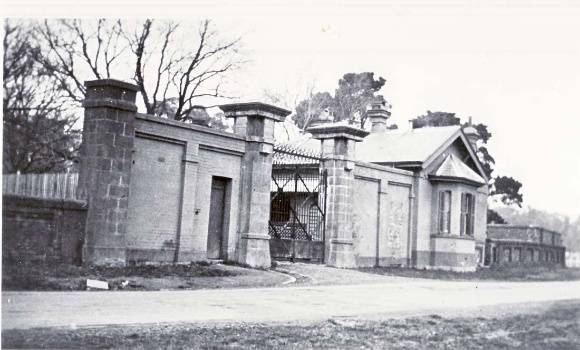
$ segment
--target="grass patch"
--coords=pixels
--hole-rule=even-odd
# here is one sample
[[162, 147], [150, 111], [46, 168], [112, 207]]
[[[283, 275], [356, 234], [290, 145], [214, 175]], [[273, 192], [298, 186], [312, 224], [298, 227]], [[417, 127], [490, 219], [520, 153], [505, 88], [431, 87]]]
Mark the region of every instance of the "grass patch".
[[480, 268], [474, 272], [460, 272], [433, 270], [425, 270], [409, 268], [393, 267], [383, 267], [363, 268], [357, 269], [363, 272], [384, 275], [418, 278], [449, 280], [484, 280], [507, 281], [553, 281], [580, 280], [580, 269], [576, 268], [551, 267], [543, 266], [496, 266], [498, 267]]
[[541, 314], [521, 314], [495, 318], [474, 317], [470, 318], [449, 318], [435, 315], [402, 319], [368, 320], [337, 318], [311, 324], [298, 325], [294, 324], [252, 324], [204, 325], [186, 324], [166, 325], [114, 326], [73, 329], [54, 329], [10, 330], [2, 332], [2, 345], [9, 348], [57, 348], [78, 349], [83, 348], [190, 349], [313, 349], [326, 348], [373, 349], [377, 348], [396, 349], [507, 349], [580, 349], [580, 301], [560, 302]]
[[[108, 280], [112, 289], [118, 289], [123, 281], [137, 278], [142, 279], [188, 278], [205, 277], [225, 277], [239, 275], [235, 272], [204, 262], [194, 262], [189, 264], [167, 265], [150, 265], [117, 267], [107, 266], [77, 266], [65, 264], [34, 264], [30, 263], [12, 264], [2, 264], [2, 290], [85, 290], [85, 279]], [[142, 285], [129, 284], [134, 288], [145, 289]]]

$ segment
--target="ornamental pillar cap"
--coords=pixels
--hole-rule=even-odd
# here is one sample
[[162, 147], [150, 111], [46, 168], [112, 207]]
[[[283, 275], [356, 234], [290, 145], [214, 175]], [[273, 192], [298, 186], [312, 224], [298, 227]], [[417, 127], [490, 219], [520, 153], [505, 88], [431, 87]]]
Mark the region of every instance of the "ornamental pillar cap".
[[334, 118], [330, 112], [331, 111], [327, 108], [323, 109], [320, 114], [312, 119], [310, 122], [310, 127], [314, 127], [319, 126], [325, 124], [332, 123], [334, 122]]
[[332, 123], [324, 124], [308, 128], [307, 131], [311, 133], [313, 138], [321, 140], [334, 138], [337, 139], [343, 138], [344, 139], [350, 139], [359, 142], [363, 140], [363, 138], [367, 136], [369, 132], [357, 127], [353, 125], [347, 124], [343, 122]]
[[238, 103], [222, 105], [218, 107], [224, 112], [225, 117], [229, 118], [246, 117], [259, 117], [267, 119], [271, 119], [277, 122], [283, 122], [286, 117], [291, 114], [291, 111], [272, 105], [260, 102], [247, 102], [243, 103]]
[[100, 80], [85, 81], [86, 92], [85, 99], [83, 102], [83, 107], [88, 108], [108, 107], [135, 112], [137, 111], [137, 106], [135, 105], [136, 95], [139, 90], [136, 85], [114, 79], [100, 79]]

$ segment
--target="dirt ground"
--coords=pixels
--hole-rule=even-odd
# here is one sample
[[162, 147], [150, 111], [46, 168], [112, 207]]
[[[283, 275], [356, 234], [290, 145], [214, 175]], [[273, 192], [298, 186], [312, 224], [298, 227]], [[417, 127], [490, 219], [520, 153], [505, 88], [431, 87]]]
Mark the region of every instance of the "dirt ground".
[[59, 291], [86, 290], [86, 279], [93, 279], [108, 282], [110, 290], [146, 290], [226, 288], [249, 287], [269, 287], [279, 285], [288, 280], [288, 276], [274, 271], [251, 269], [229, 264], [210, 264], [202, 262], [180, 265], [153, 265], [118, 267], [85, 267], [69, 265], [30, 264], [14, 265], [2, 264], [2, 289], [6, 291], [25, 291], [29, 290], [44, 291], [50, 290]]
[[202, 261], [183, 265], [153, 265], [118, 267], [83, 267], [70, 265], [30, 264], [2, 264], [2, 289], [8, 291], [59, 291], [86, 290], [86, 279], [94, 279], [108, 282], [110, 290], [178, 290], [251, 287], [285, 287], [311, 285], [338, 285], [380, 283], [396, 283], [422, 279], [485, 281], [545, 281], [580, 280], [580, 269], [537, 267], [530, 268], [516, 267], [484, 268], [472, 273], [463, 273], [444, 271], [434, 271], [403, 268], [384, 268], [338, 269], [319, 264], [277, 262], [271, 270], [252, 269], [230, 264], [209, 264]]
[[445, 317], [435, 314], [423, 317], [371, 320], [344, 318], [332, 318], [322, 322], [273, 324], [257, 323], [233, 324], [166, 324], [131, 326], [112, 326], [70, 329], [41, 328], [26, 330], [10, 330], [2, 332], [2, 346], [6, 348], [62, 348], [73, 349], [88, 348], [179, 349], [183, 348], [200, 349], [317, 349], [321, 348], [360, 349], [508, 349], [580, 349], [580, 301], [566, 301], [556, 303], [537, 312], [524, 312], [493, 317]]
[[338, 285], [380, 283], [397, 283], [402, 282], [407, 283], [412, 280], [427, 279], [462, 281], [512, 281], [516, 282], [531, 281], [555, 281], [580, 280], [580, 268], [538, 267], [509, 267], [481, 268], [474, 272], [435, 271], [396, 267], [381, 267], [350, 269], [343, 269], [333, 268], [318, 264], [279, 262], [275, 266], [276, 271], [286, 273], [296, 278], [296, 282], [290, 285]]

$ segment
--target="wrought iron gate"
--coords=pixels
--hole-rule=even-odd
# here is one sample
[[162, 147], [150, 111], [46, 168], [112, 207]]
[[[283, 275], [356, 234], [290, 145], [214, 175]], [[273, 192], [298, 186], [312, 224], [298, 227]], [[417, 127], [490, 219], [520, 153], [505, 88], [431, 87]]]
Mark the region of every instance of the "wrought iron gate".
[[320, 170], [320, 155], [315, 153], [286, 145], [276, 145], [274, 149], [271, 185], [271, 201], [269, 227], [271, 254], [273, 258], [280, 259], [301, 260], [322, 262], [324, 258], [324, 251], [327, 173]]

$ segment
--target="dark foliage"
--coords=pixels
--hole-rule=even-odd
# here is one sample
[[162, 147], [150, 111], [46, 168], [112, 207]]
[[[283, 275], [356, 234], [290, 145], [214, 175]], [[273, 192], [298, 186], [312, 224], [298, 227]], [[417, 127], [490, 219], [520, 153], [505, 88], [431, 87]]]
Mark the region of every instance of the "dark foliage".
[[77, 158], [80, 141], [80, 131], [72, 130], [77, 118], [66, 111], [67, 105], [63, 103], [62, 91], [51, 75], [34, 59], [38, 54], [39, 49], [31, 43], [31, 32], [6, 20], [4, 25], [5, 35], [3, 42], [3, 72], [4, 76], [3, 85], [3, 173], [27, 173], [59, 172], [71, 167]]
[[364, 127], [367, 117], [366, 112], [372, 103], [379, 102], [387, 103], [383, 96], [377, 94], [385, 84], [386, 80], [381, 77], [375, 79], [374, 72], [364, 72], [362, 73], [347, 73], [339, 80], [337, 89], [335, 91], [334, 96], [328, 92], [321, 92], [315, 93], [298, 104], [293, 119], [297, 126], [302, 129], [307, 128], [310, 122], [322, 112], [326, 109], [334, 117], [334, 121], [341, 121], [346, 120], [354, 124]]
[[507, 224], [507, 223], [503, 217], [496, 211], [491, 209], [488, 209], [487, 212], [487, 223], [490, 224], [490, 223], [497, 224]]

